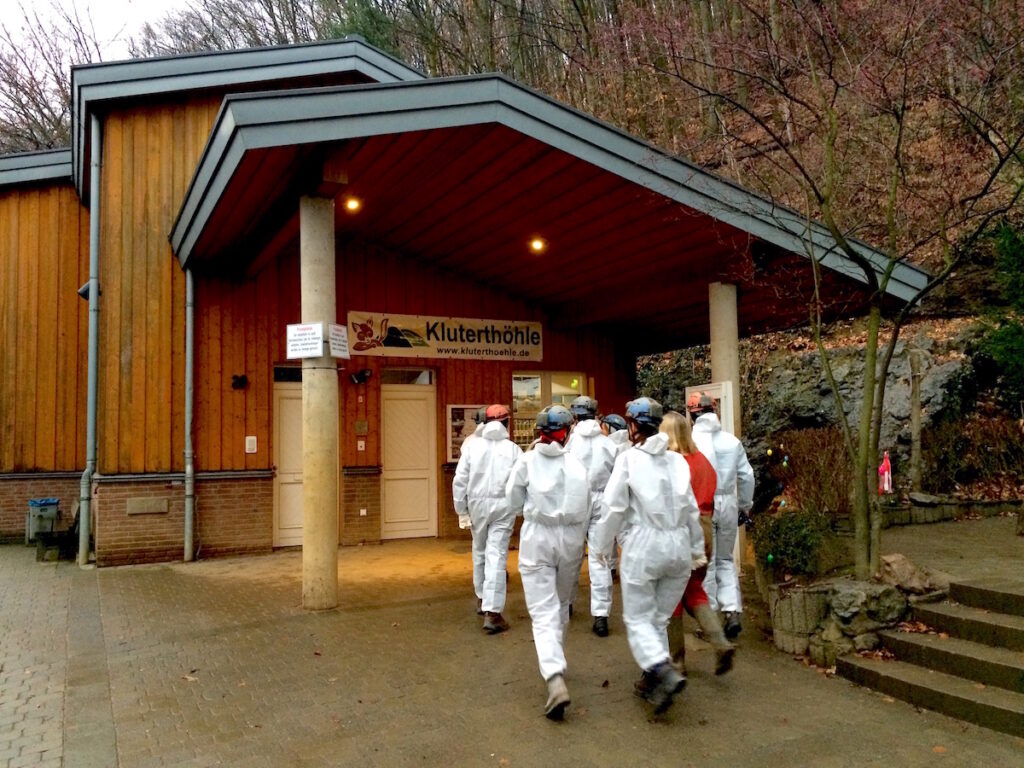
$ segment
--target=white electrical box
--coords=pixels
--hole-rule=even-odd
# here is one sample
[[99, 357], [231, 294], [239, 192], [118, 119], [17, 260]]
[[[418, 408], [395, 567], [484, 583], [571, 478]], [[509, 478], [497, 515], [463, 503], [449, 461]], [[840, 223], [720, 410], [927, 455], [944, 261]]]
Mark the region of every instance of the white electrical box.
[[245, 454], [253, 454], [257, 453], [257, 436], [253, 435], [246, 435], [245, 438]]
[[366, 444], [365, 440], [361, 439], [357, 440], [357, 451], [365, 451], [366, 449]]

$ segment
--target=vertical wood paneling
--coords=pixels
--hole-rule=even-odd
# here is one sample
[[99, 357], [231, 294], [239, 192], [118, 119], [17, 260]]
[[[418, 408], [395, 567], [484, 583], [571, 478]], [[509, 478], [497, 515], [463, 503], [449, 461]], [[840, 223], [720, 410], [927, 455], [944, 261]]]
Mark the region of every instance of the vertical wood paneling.
[[78, 411], [85, 394], [79, 359], [85, 352], [80, 326], [83, 316], [77, 292], [79, 276], [88, 263], [87, 216], [70, 184], [16, 188], [0, 194], [0, 472], [76, 470], [84, 466], [84, 435], [78, 435]]

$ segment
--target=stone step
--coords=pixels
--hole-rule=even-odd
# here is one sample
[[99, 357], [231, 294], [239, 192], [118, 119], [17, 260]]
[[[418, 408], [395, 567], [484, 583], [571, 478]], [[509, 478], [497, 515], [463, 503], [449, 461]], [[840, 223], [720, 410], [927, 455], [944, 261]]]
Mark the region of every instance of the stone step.
[[927, 603], [914, 605], [912, 610], [914, 618], [937, 630], [962, 639], [1017, 651], [1024, 651], [1024, 617], [987, 611], [983, 609], [947, 602], [942, 603]]
[[990, 646], [954, 637], [943, 637], [931, 634], [886, 631], [879, 633], [884, 647], [891, 651], [901, 660], [920, 666], [961, 677], [989, 686], [993, 686], [1024, 694], [1024, 653]]
[[950, 584], [950, 598], [962, 604], [1000, 613], [1024, 616], [1024, 581], [993, 577], [965, 582], [958, 582]]
[[983, 686], [978, 683], [897, 660], [881, 660], [851, 655], [837, 659], [837, 673], [847, 679], [916, 705], [989, 728], [1024, 738], [1024, 695], [999, 688]]

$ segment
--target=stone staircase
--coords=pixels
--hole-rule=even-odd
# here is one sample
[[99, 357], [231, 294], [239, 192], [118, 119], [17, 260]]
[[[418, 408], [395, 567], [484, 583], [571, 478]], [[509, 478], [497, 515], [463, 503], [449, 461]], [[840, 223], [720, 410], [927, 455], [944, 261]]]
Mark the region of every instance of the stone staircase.
[[936, 634], [893, 631], [880, 632], [882, 644], [895, 658], [883, 659], [850, 655], [837, 660], [837, 672], [845, 678], [921, 707], [1024, 738], [1024, 581], [987, 579], [950, 585], [949, 601], [938, 603], [922, 603], [913, 607], [913, 619], [933, 629]]

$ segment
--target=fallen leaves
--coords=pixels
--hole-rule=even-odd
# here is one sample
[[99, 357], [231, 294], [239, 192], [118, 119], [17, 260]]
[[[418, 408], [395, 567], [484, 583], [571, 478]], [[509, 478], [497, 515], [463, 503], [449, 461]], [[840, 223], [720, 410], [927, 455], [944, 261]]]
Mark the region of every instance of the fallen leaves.
[[937, 634], [936, 631], [926, 624], [919, 621], [905, 621], [900, 623], [896, 626], [898, 630], [903, 632], [919, 634]]
[[933, 746], [933, 753], [939, 754], [943, 754], [947, 751], [945, 747], [940, 745]]

